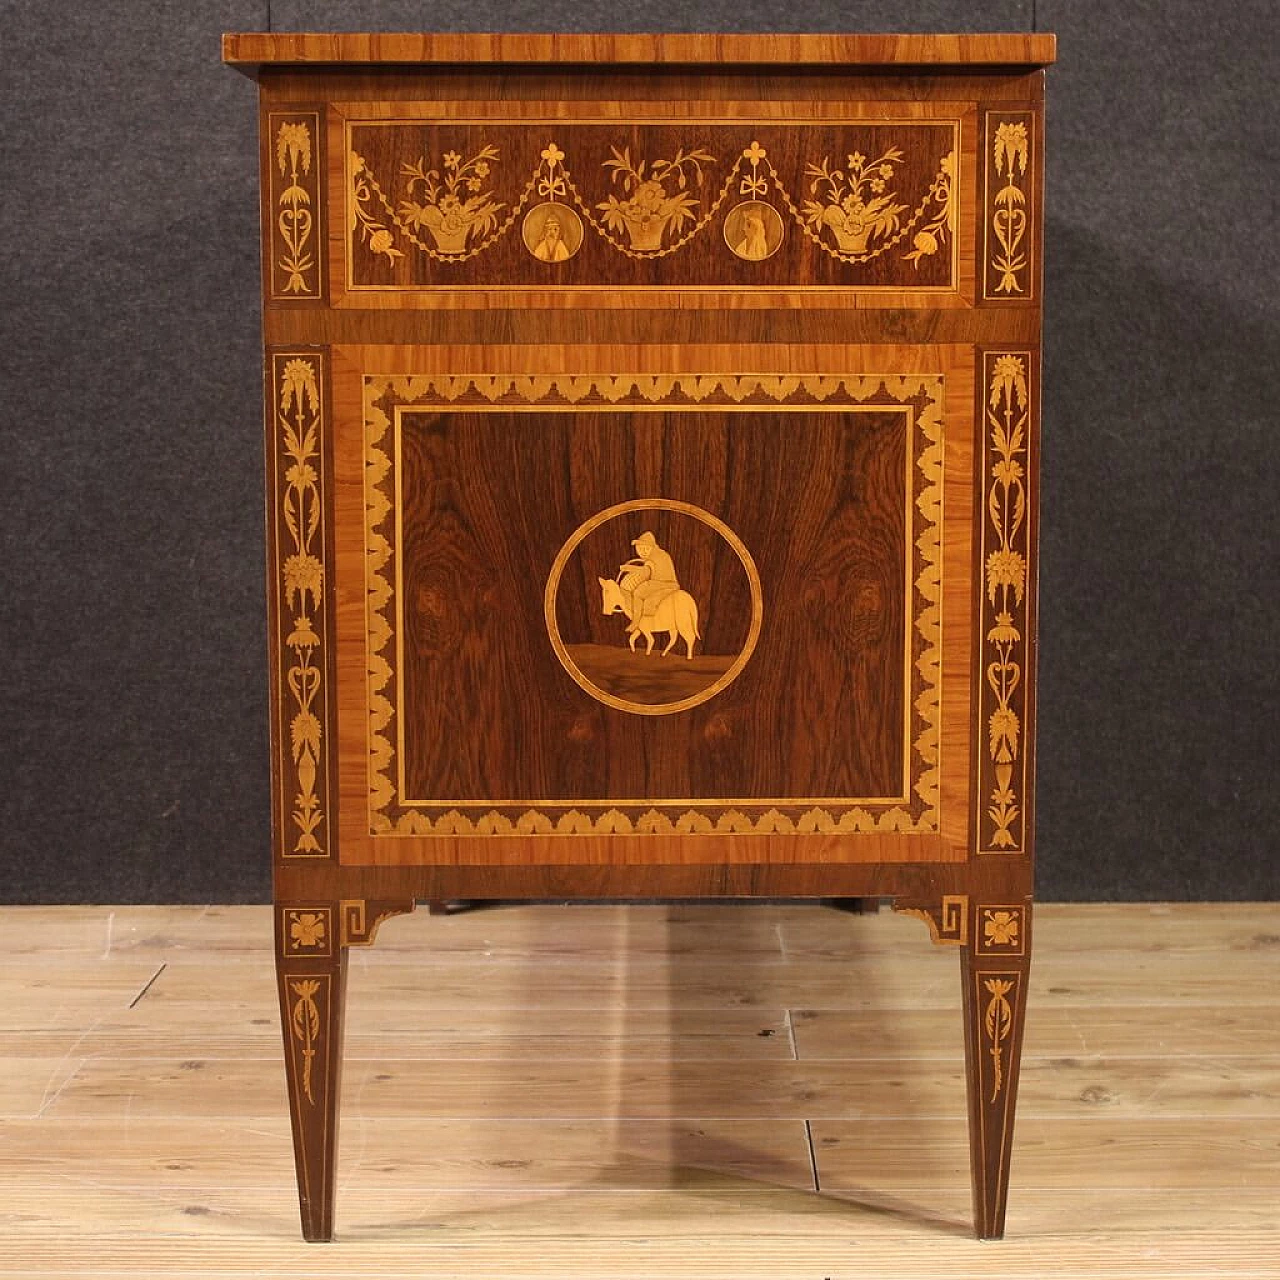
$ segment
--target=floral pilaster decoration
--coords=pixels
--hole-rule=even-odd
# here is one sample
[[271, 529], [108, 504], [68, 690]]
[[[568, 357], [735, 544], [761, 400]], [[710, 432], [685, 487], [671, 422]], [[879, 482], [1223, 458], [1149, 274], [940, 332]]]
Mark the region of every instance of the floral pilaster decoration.
[[1023, 677], [1029, 582], [1028, 547], [1029, 501], [1027, 471], [1030, 415], [1027, 356], [1015, 354], [987, 355], [988, 372], [986, 460], [988, 465], [983, 568], [985, 601], [983, 665], [987, 765], [981, 771], [991, 787], [986, 816], [989, 822], [981, 847], [997, 851], [1016, 851], [1023, 847], [1021, 797], [1024, 767]]
[[325, 854], [321, 839], [325, 818], [322, 800], [325, 729], [322, 720], [324, 673], [322, 649], [324, 578], [320, 477], [321, 455], [321, 403], [316, 360], [306, 357], [286, 357], [279, 361], [278, 442], [283, 484], [280, 496], [281, 537], [288, 549], [281, 565], [281, 625], [287, 658], [283, 681], [291, 714], [288, 727], [288, 748], [294, 771], [293, 821], [296, 834], [291, 846], [286, 845], [285, 856]]
[[1027, 267], [1029, 259], [1024, 244], [1028, 226], [1027, 197], [1020, 184], [1025, 181], [1029, 158], [1030, 140], [1027, 122], [1007, 120], [997, 126], [994, 137], [992, 161], [996, 175], [1005, 180], [994, 196], [990, 227], [1000, 249], [992, 257], [992, 266], [1000, 277], [994, 288], [994, 294], [1021, 295], [1026, 291], [1020, 277]]
[[315, 247], [323, 242], [323, 203], [320, 187], [322, 158], [316, 147], [321, 118], [318, 113], [293, 111], [286, 113], [270, 112], [265, 130], [271, 142], [264, 182], [274, 225], [267, 250], [269, 266], [269, 296], [275, 300], [318, 300], [320, 293], [321, 262]]

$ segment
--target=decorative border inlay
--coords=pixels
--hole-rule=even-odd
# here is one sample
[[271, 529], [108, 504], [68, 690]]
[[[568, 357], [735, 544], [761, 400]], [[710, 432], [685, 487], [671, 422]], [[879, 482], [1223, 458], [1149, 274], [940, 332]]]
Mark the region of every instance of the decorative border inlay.
[[325, 688], [328, 639], [324, 592], [324, 446], [323, 365], [319, 353], [276, 353], [272, 355], [273, 416], [272, 447], [274, 466], [277, 641], [281, 658], [278, 733], [283, 804], [292, 811], [282, 815], [282, 857], [325, 857], [329, 855], [327, 823], [328, 757], [327, 697]]
[[319, 112], [269, 113], [267, 127], [269, 146], [267, 189], [272, 230], [267, 242], [269, 295], [273, 301], [316, 299], [320, 297], [322, 249], [324, 242], [323, 214], [324, 202], [321, 197], [321, 116]]
[[379, 927], [384, 920], [395, 915], [412, 913], [416, 907], [416, 902], [412, 900], [389, 902], [367, 902], [363, 900], [343, 900], [340, 905], [342, 928], [342, 941], [344, 946], [372, 946]]
[[301, 956], [332, 958], [334, 942], [333, 912], [331, 907], [326, 906], [282, 907], [282, 925], [281, 930], [282, 952], [286, 959]]
[[[488, 250], [522, 224], [522, 215], [548, 204], [564, 210], [565, 219], [627, 258], [639, 261], [663, 259], [690, 245], [735, 200], [766, 207], [776, 220], [778, 244], [743, 254], [727, 241], [724, 251], [749, 262], [773, 257], [787, 228], [832, 260], [852, 265], [864, 265], [893, 252], [917, 271], [922, 260], [945, 250], [950, 259], [947, 283], [922, 286], [913, 280], [859, 284], [870, 291], [955, 290], [958, 265], [954, 233], [959, 224], [958, 159], [961, 147], [961, 122], [956, 118], [741, 123], [727, 147], [724, 133], [739, 122], [708, 121], [672, 154], [646, 154], [638, 129], [673, 125], [672, 119], [616, 121], [630, 133], [619, 135], [600, 167], [609, 175], [603, 187], [594, 173], [596, 160], [585, 160], [576, 175], [570, 155], [576, 148], [568, 127], [606, 121], [556, 120], [559, 137], [546, 124], [497, 119], [449, 121], [455, 127], [483, 124], [494, 132], [470, 147], [445, 133], [394, 174], [376, 173], [368, 157], [373, 139], [359, 140], [355, 131], [441, 124], [427, 119], [346, 120], [347, 290], [420, 290], [441, 285], [377, 283], [357, 279], [357, 251], [392, 265], [415, 253], [445, 264], [465, 264]], [[873, 146], [866, 130], [948, 130], [931, 174], [909, 194], [899, 194], [904, 153], [899, 146]], [[785, 179], [758, 138], [780, 139], [800, 129], [846, 129], [833, 148], [803, 156], [802, 169]], [[509, 177], [503, 140], [514, 130], [537, 135], [538, 163]], [[544, 283], [518, 288], [565, 282], [553, 274]], [[573, 255], [541, 259], [553, 265]], [[476, 287], [472, 280], [445, 287]], [[831, 284], [793, 287], [845, 288]]]
[[984, 352], [981, 411], [984, 419], [982, 461], [983, 493], [981, 551], [982, 590], [978, 634], [979, 653], [978, 795], [980, 804], [978, 846], [979, 853], [1020, 853], [1025, 851], [1027, 637], [1031, 626], [1031, 588], [1029, 514], [1035, 495], [1030, 492], [1033, 394], [1030, 352]]
[[1025, 955], [1025, 907], [1021, 904], [991, 906], [984, 905], [979, 908], [975, 941], [975, 953], [979, 955]]
[[980, 1031], [984, 1052], [991, 1061], [991, 1093], [987, 1103], [996, 1103], [1008, 1081], [1005, 1058], [1006, 1042], [1012, 1034], [1016, 1003], [1020, 996], [1019, 987], [1022, 978], [1018, 973], [998, 974], [983, 972], [976, 975], [981, 994], [985, 992], [985, 1006]]
[[[931, 833], [937, 831], [940, 748], [942, 450], [943, 377], [936, 375], [785, 375], [665, 374], [661, 375], [442, 375], [365, 377], [366, 642], [369, 763], [369, 829], [371, 835], [500, 836], [705, 833], [752, 834]], [[401, 406], [604, 408], [612, 406], [796, 406], [903, 409], [908, 412], [915, 481], [908, 510], [909, 545], [914, 545], [912, 628], [918, 646], [910, 660], [908, 703], [914, 714], [909, 748], [912, 802], [874, 802], [855, 799], [610, 801], [512, 800], [515, 816], [483, 803], [434, 799], [431, 812], [400, 806], [395, 770], [395, 549], [389, 520], [394, 506], [385, 489], [394, 489], [393, 417], [378, 404], [391, 391]]]
[[326, 1021], [327, 1003], [331, 995], [331, 975], [290, 975], [287, 980], [290, 1006], [289, 1026], [291, 1043], [300, 1093], [311, 1107], [317, 1105], [313, 1087], [314, 1068], [316, 1056], [323, 1053], [323, 1037]]
[[969, 937], [969, 899], [967, 895], [944, 895], [937, 905], [919, 905], [913, 902], [893, 902], [893, 912], [922, 919], [928, 927], [933, 943], [943, 945], [966, 945]]
[[987, 139], [985, 217], [986, 251], [984, 255], [983, 298], [988, 301], [1032, 298], [1034, 278], [1032, 251], [1034, 169], [1031, 162], [1036, 117], [1033, 112], [987, 112], [985, 135]]

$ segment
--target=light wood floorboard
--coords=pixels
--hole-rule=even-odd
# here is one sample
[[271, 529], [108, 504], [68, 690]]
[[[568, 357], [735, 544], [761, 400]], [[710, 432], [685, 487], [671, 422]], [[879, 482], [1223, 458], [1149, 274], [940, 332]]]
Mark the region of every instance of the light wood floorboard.
[[524, 907], [388, 921], [375, 947], [352, 953], [336, 1244], [307, 1247], [299, 1237], [272, 968], [270, 914], [265, 908], [0, 908], [0, 1277], [207, 1277], [620, 1277], [827, 1278], [1280, 1277], [1280, 907], [1261, 905], [1040, 907], [1006, 1240], [972, 1241], [957, 956], [904, 916], [854, 917], [810, 906]]

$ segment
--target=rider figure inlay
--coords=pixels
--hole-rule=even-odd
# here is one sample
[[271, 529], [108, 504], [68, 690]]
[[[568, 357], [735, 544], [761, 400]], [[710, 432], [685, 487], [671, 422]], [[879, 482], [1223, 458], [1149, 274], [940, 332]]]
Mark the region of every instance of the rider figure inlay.
[[633, 622], [641, 618], [654, 615], [661, 602], [680, 588], [673, 561], [669, 553], [659, 546], [653, 533], [647, 530], [631, 542], [639, 557], [621, 565], [619, 583], [623, 590], [632, 593], [635, 604]]

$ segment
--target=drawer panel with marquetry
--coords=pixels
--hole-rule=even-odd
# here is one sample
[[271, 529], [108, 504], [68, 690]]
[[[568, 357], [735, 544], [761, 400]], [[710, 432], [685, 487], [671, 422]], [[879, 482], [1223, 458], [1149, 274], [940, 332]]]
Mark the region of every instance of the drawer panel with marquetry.
[[518, 119], [489, 104], [409, 102], [394, 104], [337, 103], [311, 111], [271, 112], [263, 122], [268, 138], [269, 293], [280, 302], [323, 301], [350, 307], [431, 307], [499, 293], [507, 302], [558, 295], [579, 305], [667, 306], [675, 293], [692, 306], [733, 295], [771, 305], [784, 290], [793, 304], [940, 307], [1031, 301], [1035, 214], [1028, 166], [1038, 142], [1033, 110], [982, 111], [974, 102], [765, 103], [731, 112], [725, 103], [683, 104], [676, 120], [670, 103], [601, 104], [525, 104]]

